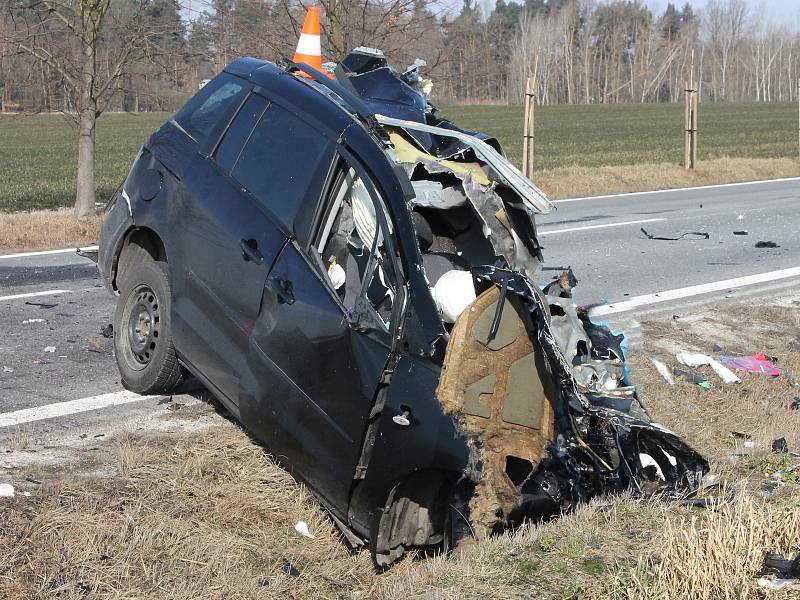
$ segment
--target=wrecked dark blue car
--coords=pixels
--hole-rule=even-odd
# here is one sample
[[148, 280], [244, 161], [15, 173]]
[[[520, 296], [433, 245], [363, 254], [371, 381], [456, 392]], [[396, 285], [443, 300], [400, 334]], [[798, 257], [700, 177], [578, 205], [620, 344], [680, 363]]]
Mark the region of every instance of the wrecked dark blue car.
[[621, 338], [593, 323], [572, 299], [571, 272], [542, 287], [535, 283], [541, 257], [533, 216], [552, 210], [545, 196], [504, 158], [497, 140], [462, 130], [438, 116], [425, 97], [418, 66], [398, 74], [376, 50], [360, 49], [346, 58], [331, 77], [303, 65], [278, 66], [254, 59], [238, 59], [197, 93], [143, 145], [125, 181], [109, 203], [100, 243], [99, 268], [109, 289], [119, 297], [114, 322], [116, 356], [124, 386], [139, 393], [169, 393], [191, 373], [296, 477], [311, 487], [351, 545], [369, 545], [377, 566], [386, 566], [412, 548], [448, 550], [468, 535], [482, 537], [527, 520], [548, 518], [598, 494], [626, 490], [637, 493], [692, 494], [708, 467], [706, 461], [670, 432], [651, 422], [626, 378]]

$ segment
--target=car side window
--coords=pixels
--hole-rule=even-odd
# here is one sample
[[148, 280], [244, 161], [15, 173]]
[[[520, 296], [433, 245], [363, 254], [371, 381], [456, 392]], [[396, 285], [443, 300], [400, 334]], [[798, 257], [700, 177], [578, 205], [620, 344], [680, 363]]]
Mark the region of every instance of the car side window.
[[[325, 158], [332, 158], [332, 144], [328, 139], [307, 123], [280, 106], [271, 103], [250, 136], [232, 170], [232, 176], [246, 188], [257, 200], [265, 205], [290, 231], [294, 231], [294, 220], [304, 203], [313, 183], [318, 182], [320, 167], [325, 165]], [[318, 202], [318, 197], [307, 201]]]
[[221, 118], [233, 110], [239, 96], [245, 88], [246, 83], [242, 80], [226, 73], [222, 73], [209, 82], [194, 95], [175, 115], [174, 119], [200, 144], [204, 143]]
[[240, 153], [256, 123], [266, 108], [268, 103], [266, 99], [256, 94], [251, 94], [241, 107], [225, 134], [214, 155], [215, 159], [220, 166], [227, 171], [232, 170]]
[[385, 224], [390, 225], [389, 217], [381, 198], [373, 198], [365, 184], [351, 168], [341, 172], [334, 187], [314, 245], [310, 251], [318, 253], [319, 262], [326, 271], [325, 275], [346, 309], [351, 315], [365, 309], [371, 313], [372, 321], [388, 333], [397, 287], [391, 262], [391, 230], [386, 231], [377, 215], [377, 211], [383, 212]]

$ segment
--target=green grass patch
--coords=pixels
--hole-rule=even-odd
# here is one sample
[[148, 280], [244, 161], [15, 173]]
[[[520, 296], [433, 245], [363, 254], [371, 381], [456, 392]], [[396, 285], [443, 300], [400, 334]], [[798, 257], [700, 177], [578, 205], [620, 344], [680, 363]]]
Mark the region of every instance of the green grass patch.
[[[683, 106], [678, 104], [627, 104], [582, 106], [545, 106], [536, 108], [536, 170], [575, 165], [590, 167], [647, 163], [681, 163], [683, 150]], [[71, 121], [60, 115], [0, 116], [0, 211], [14, 211], [71, 206], [74, 202], [77, 147], [77, 129]], [[705, 103], [700, 106], [699, 160], [723, 157], [777, 158], [797, 156], [797, 106], [793, 103], [752, 103], [718, 104]], [[97, 200], [105, 201], [124, 178], [139, 147], [166, 119], [166, 113], [144, 114], [104, 114], [97, 123]], [[499, 106], [442, 107], [441, 113], [465, 128], [489, 133], [499, 138], [511, 160], [520, 164], [522, 108]]]
[[[77, 150], [77, 129], [72, 121], [60, 115], [49, 115], [29, 116], [0, 116], [0, 211], [14, 211], [68, 207], [74, 204], [76, 180]], [[96, 174], [96, 193], [98, 202], [107, 200], [126, 175], [139, 148], [149, 135], [163, 123], [167, 115], [163, 113], [143, 114], [104, 114], [97, 121]]]
[[[618, 104], [614, 105], [565, 106], [536, 106], [536, 130], [535, 169], [550, 169], [575, 165], [591, 167], [648, 163], [681, 163], [683, 159], [683, 104]], [[702, 103], [699, 109], [698, 160], [726, 157], [763, 158], [797, 157], [798, 153], [797, 138], [797, 104], [787, 103], [738, 103], [724, 104]], [[462, 127], [491, 134], [499, 139], [510, 159], [517, 165], [521, 163], [523, 110], [519, 107], [491, 106], [454, 106], [442, 108], [440, 112]]]

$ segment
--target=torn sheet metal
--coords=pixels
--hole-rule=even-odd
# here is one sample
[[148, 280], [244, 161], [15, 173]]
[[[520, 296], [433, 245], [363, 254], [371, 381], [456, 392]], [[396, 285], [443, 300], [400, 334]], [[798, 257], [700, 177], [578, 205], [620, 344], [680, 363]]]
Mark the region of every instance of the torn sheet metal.
[[421, 123], [389, 117], [376, 113], [376, 118], [381, 124], [399, 128], [409, 131], [420, 131], [457, 139], [474, 151], [477, 158], [491, 167], [500, 181], [518, 193], [529, 208], [534, 211], [541, 214], [548, 214], [553, 210], [553, 206], [540, 189], [520, 173], [518, 169], [496, 150], [484, 141], [474, 136], [458, 131], [450, 130]]

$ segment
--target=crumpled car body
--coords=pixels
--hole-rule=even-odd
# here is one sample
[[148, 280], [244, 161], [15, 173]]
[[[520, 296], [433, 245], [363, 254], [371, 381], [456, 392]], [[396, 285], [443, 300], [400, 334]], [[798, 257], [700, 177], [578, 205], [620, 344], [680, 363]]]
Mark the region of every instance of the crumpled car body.
[[[496, 139], [465, 131], [437, 116], [421, 90], [417, 68], [400, 75], [375, 51], [362, 50], [346, 58], [332, 78], [301, 64], [282, 69], [258, 59], [238, 59], [194, 96], [144, 144], [128, 176], [109, 204], [101, 236], [98, 266], [110, 291], [119, 295], [114, 341], [124, 385], [139, 392], [166, 392], [180, 379], [176, 366], [198, 378], [271, 453], [316, 494], [351, 545], [369, 545], [377, 567], [385, 567], [412, 549], [450, 549], [468, 535], [482, 537], [529, 520], [549, 519], [599, 494], [629, 490], [637, 494], [691, 495], [708, 469], [707, 462], [684, 442], [649, 418], [628, 378], [622, 337], [591, 321], [572, 296], [575, 279], [570, 271], [553, 281], [536, 283], [542, 258], [534, 217], [553, 208], [542, 193], [506, 160]], [[162, 356], [177, 361], [167, 371]]]

